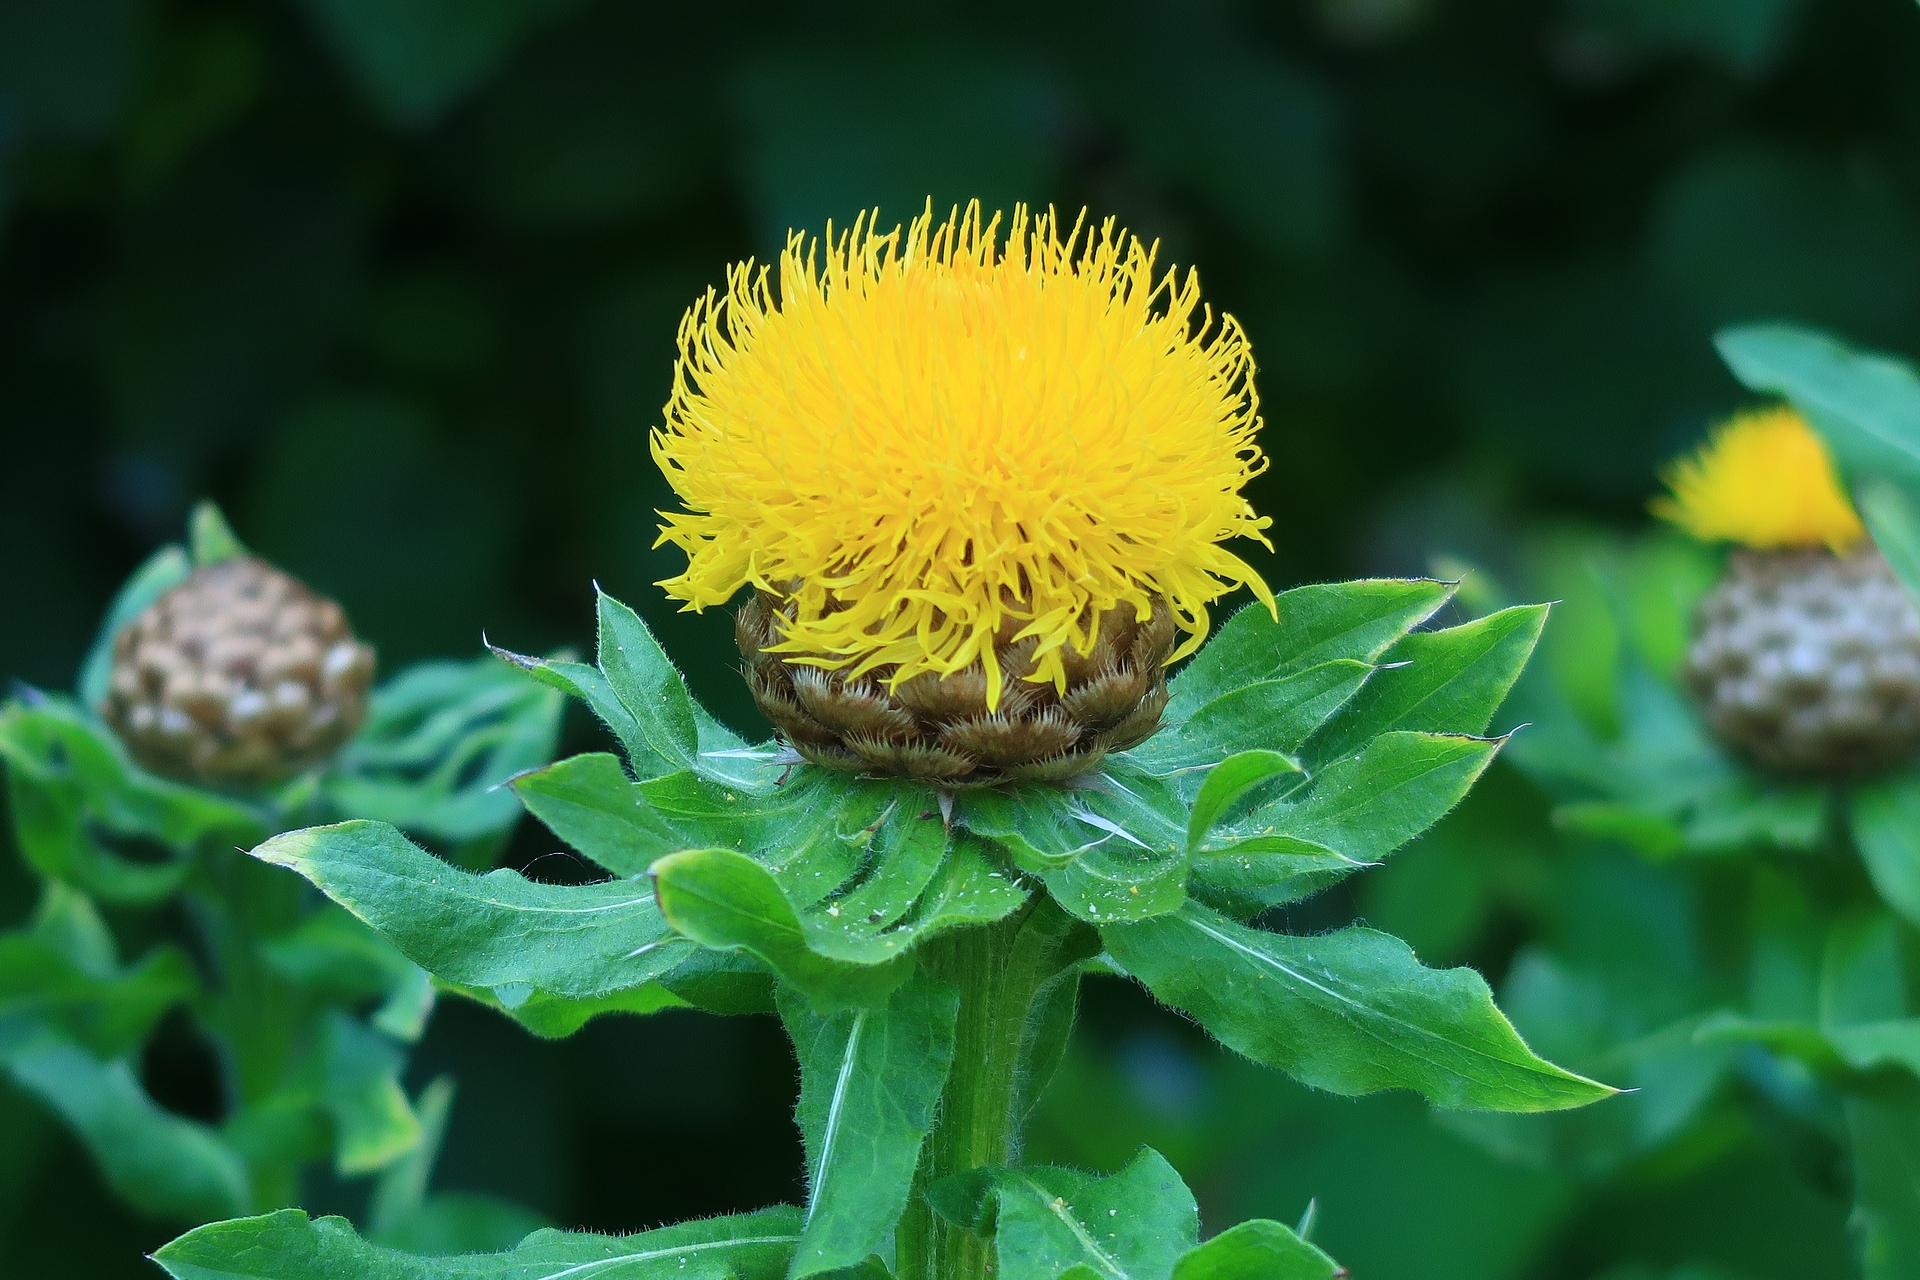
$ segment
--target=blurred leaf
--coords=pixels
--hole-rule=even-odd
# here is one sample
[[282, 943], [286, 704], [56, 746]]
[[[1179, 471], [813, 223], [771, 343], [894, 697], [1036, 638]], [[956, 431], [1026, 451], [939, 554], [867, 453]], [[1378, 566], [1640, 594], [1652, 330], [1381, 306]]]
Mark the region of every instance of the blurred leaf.
[[1239, 1224], [1181, 1256], [1174, 1266], [1171, 1280], [1338, 1280], [1346, 1274], [1332, 1259], [1279, 1222], [1256, 1220]]
[[1890, 481], [1870, 478], [1856, 488], [1856, 505], [1875, 546], [1881, 551], [1913, 600], [1920, 601], [1920, 513], [1906, 493]]
[[76, 690], [81, 706], [95, 710], [104, 704], [108, 695], [116, 641], [120, 631], [169, 589], [186, 579], [194, 567], [189, 554], [178, 545], [169, 544], [156, 551], [131, 575], [114, 596], [79, 675]]
[[489, 989], [506, 1004], [518, 1004], [534, 991], [588, 1000], [641, 987], [668, 972], [691, 951], [693, 944], [670, 933], [645, 882], [622, 881], [591, 885], [549, 886], [530, 881], [506, 868], [482, 876], [460, 870], [419, 849], [388, 824], [355, 821], [278, 835], [252, 851], [262, 861], [292, 868], [390, 940], [408, 958], [452, 985]]
[[226, 560], [247, 556], [247, 548], [240, 542], [217, 505], [208, 499], [195, 504], [189, 518], [189, 545], [192, 562], [196, 569]]
[[125, 168], [129, 186], [138, 192], [149, 192], [200, 147], [228, 130], [259, 97], [267, 74], [265, 53], [259, 35], [242, 20], [226, 17], [198, 23], [169, 22], [159, 34], [148, 77], [123, 136]]
[[1879, 896], [1909, 921], [1920, 926], [1920, 779], [1908, 772], [1860, 786], [1851, 794], [1850, 813], [1853, 837]]
[[398, 1079], [405, 1065], [404, 1055], [392, 1042], [351, 1017], [334, 1010], [323, 1021], [321, 1052], [322, 1096], [337, 1129], [336, 1170], [343, 1176], [356, 1176], [385, 1168], [417, 1147], [422, 1130]]
[[432, 662], [413, 665], [373, 691], [366, 721], [322, 783], [325, 794], [338, 813], [388, 822], [428, 837], [460, 843], [502, 838], [520, 818], [520, 807], [503, 783], [552, 759], [559, 732], [563, 699], [511, 667], [485, 656], [468, 663]]
[[1845, 1103], [1848, 1133], [1851, 1141], [1855, 1202], [1849, 1226], [1854, 1234], [1863, 1274], [1868, 1280], [1893, 1280], [1920, 1272], [1920, 1103], [1911, 1087], [1889, 1097], [1852, 1096]]
[[413, 128], [430, 125], [494, 74], [532, 30], [574, 7], [574, 0], [410, 0], [399, 4], [370, 0], [305, 0], [305, 4], [379, 111], [393, 124]]
[[248, 1174], [239, 1157], [208, 1128], [157, 1107], [124, 1061], [102, 1062], [77, 1046], [50, 1037], [8, 1056], [6, 1065], [15, 1081], [54, 1109], [80, 1136], [116, 1192], [146, 1215], [173, 1220], [203, 1221], [243, 1212], [249, 1200]]
[[120, 971], [116, 963], [105, 972], [90, 972], [38, 931], [0, 933], [0, 1058], [35, 1039], [47, 1027], [105, 1059], [135, 1050], [167, 1010], [197, 994], [200, 985], [186, 956], [172, 945], [156, 948], [137, 964]]
[[451, 1076], [441, 1075], [432, 1080], [412, 1102], [412, 1112], [418, 1123], [419, 1139], [410, 1150], [386, 1166], [372, 1188], [367, 1209], [368, 1228], [377, 1242], [399, 1224], [417, 1216], [424, 1206], [435, 1163], [439, 1158], [457, 1087]]
[[959, 993], [923, 974], [894, 991], [883, 1008], [846, 1011], [825, 1019], [812, 1011], [805, 998], [783, 990], [780, 1012], [801, 1063], [801, 1093], [795, 1114], [806, 1143], [809, 1192], [805, 1226], [790, 1276], [799, 1278], [854, 1265], [884, 1248], [908, 1199], [920, 1153], [952, 1065]]
[[[14, 831], [25, 859], [42, 875], [63, 880], [108, 902], [150, 903], [172, 895], [191, 872], [195, 851], [209, 845], [252, 841], [270, 826], [261, 813], [219, 794], [160, 779], [137, 768], [104, 726], [66, 700], [36, 696], [28, 703], [0, 703], [0, 757], [7, 765]], [[145, 846], [140, 852], [162, 857], [130, 857], [123, 845]]]
[[1101, 930], [1113, 956], [1159, 998], [1189, 1014], [1230, 1047], [1319, 1088], [1348, 1095], [1392, 1088], [1415, 1088], [1439, 1106], [1524, 1111], [1557, 1110], [1603, 1099], [1614, 1091], [1546, 1063], [1530, 1052], [1495, 1006], [1484, 981], [1470, 969], [1430, 970], [1420, 967], [1404, 944], [1384, 934], [1356, 927], [1317, 938], [1296, 938], [1248, 928], [1191, 903], [1175, 915]]
[[618, 1237], [548, 1230], [537, 1231], [509, 1251], [447, 1258], [413, 1257], [363, 1242], [343, 1217], [312, 1218], [293, 1209], [201, 1227], [160, 1248], [152, 1257], [176, 1280], [320, 1280], [348, 1275], [375, 1280], [553, 1280], [569, 1274], [614, 1273], [637, 1280], [781, 1280], [800, 1229], [798, 1210], [780, 1208], [753, 1214], [714, 1218]]

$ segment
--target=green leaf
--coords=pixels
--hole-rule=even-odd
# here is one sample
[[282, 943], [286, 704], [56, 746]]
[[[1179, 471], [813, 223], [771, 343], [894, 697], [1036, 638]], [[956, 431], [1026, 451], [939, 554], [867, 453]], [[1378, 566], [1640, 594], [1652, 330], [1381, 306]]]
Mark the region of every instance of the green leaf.
[[614, 691], [611, 684], [597, 667], [564, 658], [542, 658], [519, 654], [490, 644], [489, 651], [497, 658], [524, 672], [538, 682], [585, 703], [621, 744], [630, 761], [645, 761], [661, 772], [659, 762], [649, 745], [638, 721]]
[[1237, 752], [1258, 749], [1295, 753], [1312, 734], [1354, 696], [1376, 669], [1366, 663], [1342, 658], [1315, 666], [1283, 678], [1257, 681], [1217, 697], [1194, 712], [1184, 723], [1170, 726], [1126, 754], [1152, 773], [1163, 774], [1210, 766]]
[[959, 996], [955, 989], [921, 974], [894, 991], [884, 1008], [845, 1011], [826, 1018], [814, 1013], [804, 997], [783, 988], [779, 1007], [801, 1065], [801, 1092], [796, 1114], [806, 1145], [809, 1193], [804, 1230], [790, 1275], [799, 1278], [854, 1265], [884, 1247], [908, 1199], [920, 1153], [952, 1064]]
[[671, 663], [643, 621], [630, 608], [602, 592], [598, 594], [599, 642], [597, 660], [610, 686], [633, 717], [651, 753], [664, 767], [648, 769], [640, 759], [629, 760], [636, 774], [644, 776], [695, 766], [699, 757], [699, 736], [693, 701], [680, 672]]
[[1198, 1241], [1198, 1211], [1192, 1196], [1174, 1169], [1158, 1153], [1147, 1147], [1122, 1171], [1105, 1178], [1065, 1169], [1030, 1167], [999, 1171], [992, 1186], [998, 1210], [994, 1240], [999, 1276], [1004, 1280], [1052, 1280], [1083, 1266], [1101, 1280], [1168, 1280], [1177, 1259]]
[[1856, 486], [1856, 505], [1876, 547], [1881, 551], [1914, 600], [1920, 601], [1920, 511], [1908, 493], [1886, 480], [1869, 477]]
[[407, 1255], [364, 1242], [343, 1217], [312, 1218], [292, 1209], [200, 1227], [162, 1247], [152, 1257], [176, 1280], [490, 1280], [581, 1280], [617, 1277], [621, 1280], [782, 1280], [800, 1229], [799, 1211], [781, 1207], [753, 1214], [707, 1219], [619, 1237], [547, 1230], [537, 1231], [506, 1252], [439, 1258]]
[[1088, 922], [1141, 918], [1174, 910], [1185, 899], [1187, 811], [1168, 782], [1118, 760], [1109, 765], [1093, 788], [1071, 791], [1045, 786], [974, 792], [961, 796], [955, 820], [1004, 848], [1015, 866], [1042, 877], [1055, 901]]
[[501, 784], [552, 759], [557, 740], [564, 699], [521, 672], [486, 657], [470, 662], [428, 662], [411, 666], [373, 692], [367, 720], [322, 782], [323, 793], [339, 816], [385, 821], [422, 836], [460, 845], [502, 839], [520, 818], [520, 806]]
[[878, 1008], [911, 971], [910, 962], [900, 953], [881, 963], [860, 963], [831, 959], [814, 949], [794, 907], [771, 872], [750, 858], [727, 849], [687, 850], [656, 861], [651, 871], [661, 910], [673, 927], [706, 948], [749, 951], [802, 991], [823, 1014], [846, 1008]]
[[1209, 770], [1190, 812], [1187, 833], [1187, 848], [1192, 852], [1232, 806], [1252, 789], [1279, 777], [1298, 776], [1301, 771], [1298, 762], [1278, 751], [1250, 750], [1233, 755]]
[[320, 1058], [323, 1103], [336, 1125], [336, 1170], [343, 1176], [356, 1176], [383, 1169], [418, 1146], [422, 1129], [400, 1084], [406, 1057], [392, 1041], [338, 1010], [328, 1012], [322, 1024]]
[[1359, 861], [1310, 841], [1279, 834], [1248, 836], [1223, 848], [1199, 850], [1193, 857], [1190, 888], [1195, 895], [1233, 916], [1248, 919], [1271, 907], [1304, 899], [1359, 871], [1379, 864]]
[[453, 867], [416, 847], [389, 824], [358, 821], [286, 833], [251, 851], [263, 861], [292, 868], [391, 941], [409, 959], [454, 987], [488, 989], [510, 1007], [535, 992], [591, 1000], [640, 987], [668, 972], [691, 952], [694, 944], [671, 934], [644, 880], [560, 887], [535, 883], [506, 868], [482, 876]]
[[1396, 640], [1438, 610], [1454, 594], [1454, 585], [1432, 581], [1381, 579], [1303, 586], [1277, 596], [1278, 622], [1260, 605], [1249, 606], [1233, 616], [1171, 683], [1167, 718], [1174, 722], [1185, 721], [1213, 699], [1257, 681], [1279, 679], [1327, 662], [1344, 659], [1371, 664]]
[[114, 1191], [138, 1210], [154, 1217], [203, 1221], [243, 1212], [249, 1198], [248, 1175], [240, 1157], [206, 1126], [168, 1113], [153, 1103], [125, 1061], [102, 1062], [78, 1046], [50, 1037], [7, 1056], [6, 1065], [16, 1083], [55, 1110], [79, 1134]]
[[1437, 822], [1462, 799], [1496, 754], [1503, 740], [1397, 731], [1375, 737], [1360, 753], [1326, 767], [1303, 794], [1256, 808], [1244, 821], [1224, 829], [1210, 841], [1210, 847], [1223, 848], [1242, 838], [1278, 834], [1309, 841], [1362, 863], [1378, 861]]
[[1920, 925], [1920, 778], [1909, 771], [1857, 786], [1851, 793], [1849, 816], [1854, 839], [1874, 886], [1881, 898], [1911, 924]]
[[1339, 1280], [1347, 1274], [1332, 1259], [1284, 1225], [1270, 1220], [1256, 1219], [1239, 1224], [1183, 1255], [1173, 1269], [1172, 1280]]
[[1484, 980], [1470, 969], [1430, 970], [1419, 965], [1408, 946], [1386, 934], [1358, 927], [1307, 939], [1250, 929], [1193, 903], [1172, 916], [1101, 929], [1113, 958], [1162, 1000], [1186, 1012], [1229, 1047], [1318, 1088], [1349, 1095], [1391, 1088], [1415, 1089], [1439, 1106], [1519, 1111], [1556, 1110], [1597, 1100], [1614, 1092], [1535, 1057], [1495, 1006]]
[[622, 878], [642, 875], [656, 858], [689, 846], [681, 831], [647, 801], [647, 793], [629, 778], [618, 760], [608, 753], [578, 755], [512, 779], [512, 789], [523, 805], [560, 838], [605, 869]]
[[77, 686], [77, 696], [83, 708], [103, 707], [108, 695], [118, 633], [164, 593], [187, 578], [193, 570], [193, 564], [186, 551], [177, 545], [168, 544], [152, 554], [122, 586], [111, 604], [82, 668]]
[[[271, 828], [262, 813], [214, 793], [157, 778], [134, 766], [104, 725], [69, 700], [35, 694], [30, 702], [0, 704], [0, 759], [6, 762], [15, 831], [23, 855], [42, 875], [66, 881], [108, 902], [151, 903], [172, 895], [191, 871], [193, 854], [202, 847], [254, 843]], [[159, 860], [129, 858], [112, 846], [128, 841], [157, 843], [168, 856]]]
[[23, 930], [0, 934], [0, 1056], [30, 1042], [47, 1027], [107, 1059], [127, 1053], [141, 1043], [165, 1011], [197, 994], [199, 983], [185, 955], [171, 945], [157, 948], [129, 970], [88, 971], [46, 938]]
[[1910, 1087], [1883, 1095], [1856, 1095], [1845, 1098], [1844, 1107], [1854, 1178], [1855, 1201], [1852, 1221], [1863, 1275], [1869, 1280], [1902, 1280], [1920, 1273], [1920, 1096]]
[[1483, 734], [1532, 655], [1547, 620], [1547, 605], [1512, 606], [1458, 627], [1406, 635], [1385, 654], [1381, 667], [1352, 700], [1306, 749], [1313, 760], [1325, 762], [1351, 755], [1380, 733], [1397, 730], [1474, 735]]
[[203, 500], [195, 505], [189, 517], [189, 544], [192, 562], [197, 569], [227, 560], [247, 556], [249, 552], [236, 536], [217, 505], [210, 500]]
[[457, 1087], [451, 1076], [441, 1075], [432, 1080], [411, 1105], [419, 1126], [419, 1139], [412, 1149], [388, 1165], [376, 1181], [369, 1197], [367, 1213], [369, 1228], [377, 1240], [423, 1210], [429, 1185], [445, 1136]]
[[1782, 395], [1806, 414], [1827, 438], [1843, 471], [1852, 479], [1882, 473], [1907, 486], [1920, 479], [1920, 379], [1905, 362], [1886, 356], [1859, 352], [1815, 330], [1786, 325], [1751, 325], [1722, 329], [1716, 336], [1716, 347], [1737, 378], [1753, 391]]
[[[593, 1018], [614, 1014], [645, 1016], [665, 1009], [687, 1007], [692, 1003], [668, 988], [664, 979], [594, 997], [565, 997], [533, 989], [522, 984], [507, 984], [491, 990], [448, 984], [447, 989], [497, 1010], [542, 1039], [563, 1039], [574, 1034]], [[753, 1012], [766, 1011], [761, 1007], [754, 1007]]]

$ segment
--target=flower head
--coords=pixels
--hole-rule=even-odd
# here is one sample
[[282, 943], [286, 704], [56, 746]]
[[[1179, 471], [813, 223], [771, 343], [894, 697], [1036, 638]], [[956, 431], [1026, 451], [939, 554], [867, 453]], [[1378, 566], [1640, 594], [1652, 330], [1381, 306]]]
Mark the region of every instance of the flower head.
[[789, 660], [856, 673], [882, 668], [895, 685], [920, 673], [952, 674], [979, 660], [997, 706], [1002, 680], [996, 645], [1033, 637], [1034, 680], [1064, 685], [1066, 652], [1089, 653], [1103, 612], [1127, 604], [1143, 622], [1160, 596], [1172, 607], [1190, 653], [1206, 634], [1209, 604], [1240, 584], [1273, 601], [1256, 571], [1218, 544], [1237, 535], [1266, 540], [1241, 487], [1264, 468], [1251, 354], [1238, 323], [1201, 306], [1194, 273], [1157, 275], [1153, 250], [1108, 222], [1095, 229], [1016, 209], [1002, 238], [1000, 216], [984, 222], [977, 204], [936, 224], [930, 212], [885, 234], [866, 219], [821, 243], [795, 233], [779, 260], [777, 296], [766, 269], [740, 263], [683, 318], [673, 390], [651, 450], [686, 510], [665, 514], [660, 539], [688, 552], [687, 571], [660, 584], [692, 610], [723, 603], [748, 584], [792, 602], [777, 651]]
[[1865, 530], [1843, 489], [1824, 442], [1797, 411], [1785, 405], [1744, 412], [1715, 428], [1706, 444], [1694, 454], [1674, 462], [1663, 477], [1672, 493], [1649, 504], [1655, 514], [1702, 540], [1727, 541], [1758, 549], [1825, 546], [1838, 554], [1863, 538]]

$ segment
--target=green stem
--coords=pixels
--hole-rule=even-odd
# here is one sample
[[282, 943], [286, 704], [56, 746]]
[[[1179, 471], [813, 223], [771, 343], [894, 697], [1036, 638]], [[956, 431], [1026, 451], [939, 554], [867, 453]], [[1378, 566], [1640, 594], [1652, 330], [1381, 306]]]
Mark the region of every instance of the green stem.
[[925, 1146], [914, 1197], [896, 1232], [897, 1275], [903, 1280], [983, 1280], [994, 1273], [990, 1241], [933, 1214], [923, 1197], [925, 1188], [952, 1174], [1014, 1162], [1018, 1152], [1019, 1132], [1039, 1076], [1051, 1068], [1042, 1012], [1050, 984], [1071, 978], [1067, 971], [1098, 948], [1091, 932], [1041, 894], [1026, 909], [995, 925], [958, 931], [930, 941], [915, 953], [924, 969], [959, 988], [961, 995], [954, 1064], [942, 1097], [938, 1121]]

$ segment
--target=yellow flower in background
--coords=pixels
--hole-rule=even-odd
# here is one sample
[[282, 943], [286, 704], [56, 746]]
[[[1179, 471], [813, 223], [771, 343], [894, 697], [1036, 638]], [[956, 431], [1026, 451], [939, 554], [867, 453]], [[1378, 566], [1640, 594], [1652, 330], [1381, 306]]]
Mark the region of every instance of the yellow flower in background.
[[1715, 428], [1706, 444], [1692, 455], [1676, 461], [1663, 476], [1672, 494], [1652, 501], [1652, 512], [1703, 541], [1728, 541], [1758, 549], [1824, 546], [1839, 554], [1864, 537], [1864, 528], [1841, 484], [1826, 444], [1797, 411], [1785, 405], [1744, 412]]
[[1155, 275], [1154, 251], [1106, 221], [1096, 229], [1016, 208], [1005, 233], [975, 205], [936, 224], [930, 212], [883, 235], [866, 219], [822, 242], [795, 233], [779, 260], [777, 296], [766, 269], [741, 263], [683, 318], [673, 389], [651, 451], [686, 510], [664, 514], [661, 539], [687, 551], [687, 571], [660, 584], [693, 610], [724, 603], [749, 584], [797, 604], [776, 651], [795, 661], [856, 673], [886, 667], [894, 684], [921, 673], [954, 674], [979, 659], [995, 706], [1003, 684], [995, 644], [1036, 637], [1034, 680], [1063, 684], [1066, 652], [1089, 653], [1102, 611], [1130, 604], [1144, 621], [1158, 595], [1171, 605], [1190, 653], [1206, 634], [1209, 604], [1241, 584], [1273, 604], [1258, 573], [1219, 544], [1233, 537], [1266, 538], [1241, 488], [1264, 468], [1251, 353], [1239, 324], [1202, 306], [1194, 273]]

